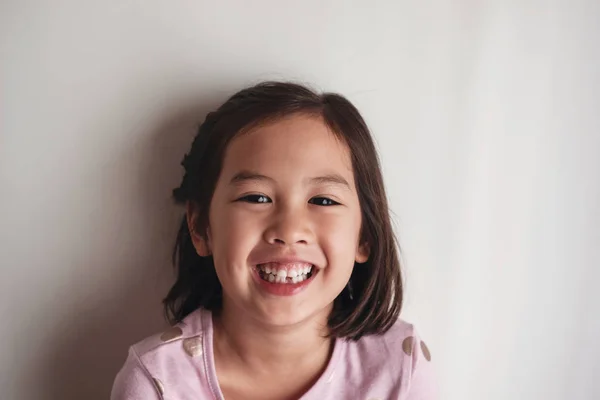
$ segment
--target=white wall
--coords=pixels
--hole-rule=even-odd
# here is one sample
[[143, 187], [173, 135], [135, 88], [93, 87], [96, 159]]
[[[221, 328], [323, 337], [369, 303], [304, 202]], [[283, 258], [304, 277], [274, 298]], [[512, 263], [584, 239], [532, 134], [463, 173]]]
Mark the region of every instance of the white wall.
[[178, 163], [204, 113], [240, 87], [267, 78], [297, 79], [348, 95], [364, 113], [378, 140], [405, 258], [408, 294], [404, 317], [416, 323], [432, 350], [445, 400], [575, 400], [600, 398], [600, 267], [600, 2], [592, 0], [488, 1], [180, 1], [5, 0], [0, 3], [0, 267], [0, 385], [3, 399], [107, 399], [113, 377], [124, 360], [127, 345], [162, 328], [160, 301], [171, 279], [169, 256], [179, 213], [168, 198], [181, 173]]

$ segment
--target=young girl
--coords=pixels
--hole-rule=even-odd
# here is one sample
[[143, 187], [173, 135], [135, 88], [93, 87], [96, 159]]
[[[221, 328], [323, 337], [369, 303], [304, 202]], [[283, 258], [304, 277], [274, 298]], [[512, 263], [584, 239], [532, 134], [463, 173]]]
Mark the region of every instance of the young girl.
[[310, 400], [377, 399], [428, 400], [434, 398], [430, 352], [411, 325], [398, 319], [403, 297], [400, 265], [376, 150], [368, 129], [357, 109], [346, 98], [332, 93], [318, 94], [298, 84], [267, 82], [240, 91], [207, 116], [182, 164], [186, 170], [181, 185], [173, 191], [175, 200], [187, 208], [178, 234], [174, 255], [178, 278], [163, 302], [172, 327], [131, 347], [125, 364], [115, 379], [112, 400], [144, 399]]

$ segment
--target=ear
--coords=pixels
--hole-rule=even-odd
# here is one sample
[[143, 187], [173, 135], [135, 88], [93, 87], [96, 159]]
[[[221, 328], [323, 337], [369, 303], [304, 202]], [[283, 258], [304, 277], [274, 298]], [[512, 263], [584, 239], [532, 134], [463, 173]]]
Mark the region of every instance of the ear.
[[187, 222], [191, 239], [196, 251], [199, 256], [204, 257], [211, 255], [210, 245], [208, 236], [208, 232], [199, 232], [196, 222], [198, 219], [199, 210], [197, 204], [191, 201], [187, 201], [186, 206], [186, 214]]
[[368, 259], [370, 255], [370, 248], [369, 243], [365, 242], [363, 243], [358, 245], [356, 252], [355, 261], [360, 264], [365, 263]]

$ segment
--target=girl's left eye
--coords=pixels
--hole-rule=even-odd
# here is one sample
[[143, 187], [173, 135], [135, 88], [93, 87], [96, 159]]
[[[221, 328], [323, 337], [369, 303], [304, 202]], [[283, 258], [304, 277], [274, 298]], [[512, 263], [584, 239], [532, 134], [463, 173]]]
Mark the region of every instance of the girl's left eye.
[[315, 197], [311, 199], [310, 198], [309, 203], [316, 205], [323, 206], [329, 206], [340, 205], [340, 203], [325, 197]]

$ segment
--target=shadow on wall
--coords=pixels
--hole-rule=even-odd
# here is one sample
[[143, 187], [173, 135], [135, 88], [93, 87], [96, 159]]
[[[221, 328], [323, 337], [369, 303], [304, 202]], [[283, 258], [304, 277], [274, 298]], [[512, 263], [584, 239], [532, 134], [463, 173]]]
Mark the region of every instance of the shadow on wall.
[[[107, 281], [97, 287], [112, 289], [105, 293], [94, 293], [93, 299], [78, 305], [72, 324], [57, 331], [44, 334], [55, 346], [35, 376], [41, 379], [39, 391], [45, 399], [76, 400], [105, 400], [109, 398], [114, 378], [124, 362], [130, 345], [165, 328], [161, 302], [172, 282], [173, 276], [170, 260], [171, 253], [182, 212], [171, 200], [171, 190], [179, 184], [183, 173], [180, 163], [184, 154], [188, 151], [198, 126], [208, 111], [212, 110], [218, 101], [197, 101], [193, 107], [180, 107], [147, 135], [138, 133], [139, 141], [113, 161], [115, 171], [136, 174], [126, 178], [133, 182], [131, 192], [116, 191], [113, 176], [101, 189], [118, 196], [134, 196], [121, 199], [126, 204], [129, 222], [130, 212], [137, 223], [136, 232], [144, 232], [143, 237], [128, 238], [127, 231], [117, 226], [112, 234], [120, 236], [110, 243], [118, 243], [118, 248], [103, 250], [119, 254], [119, 277], [107, 277]], [[83, 270], [102, 268], [106, 260], [92, 255]], [[142, 255], [123, 256], [123, 247], [131, 245], [135, 249], [143, 249]], [[119, 188], [123, 186], [122, 176], [114, 176], [115, 181], [121, 180]]]

